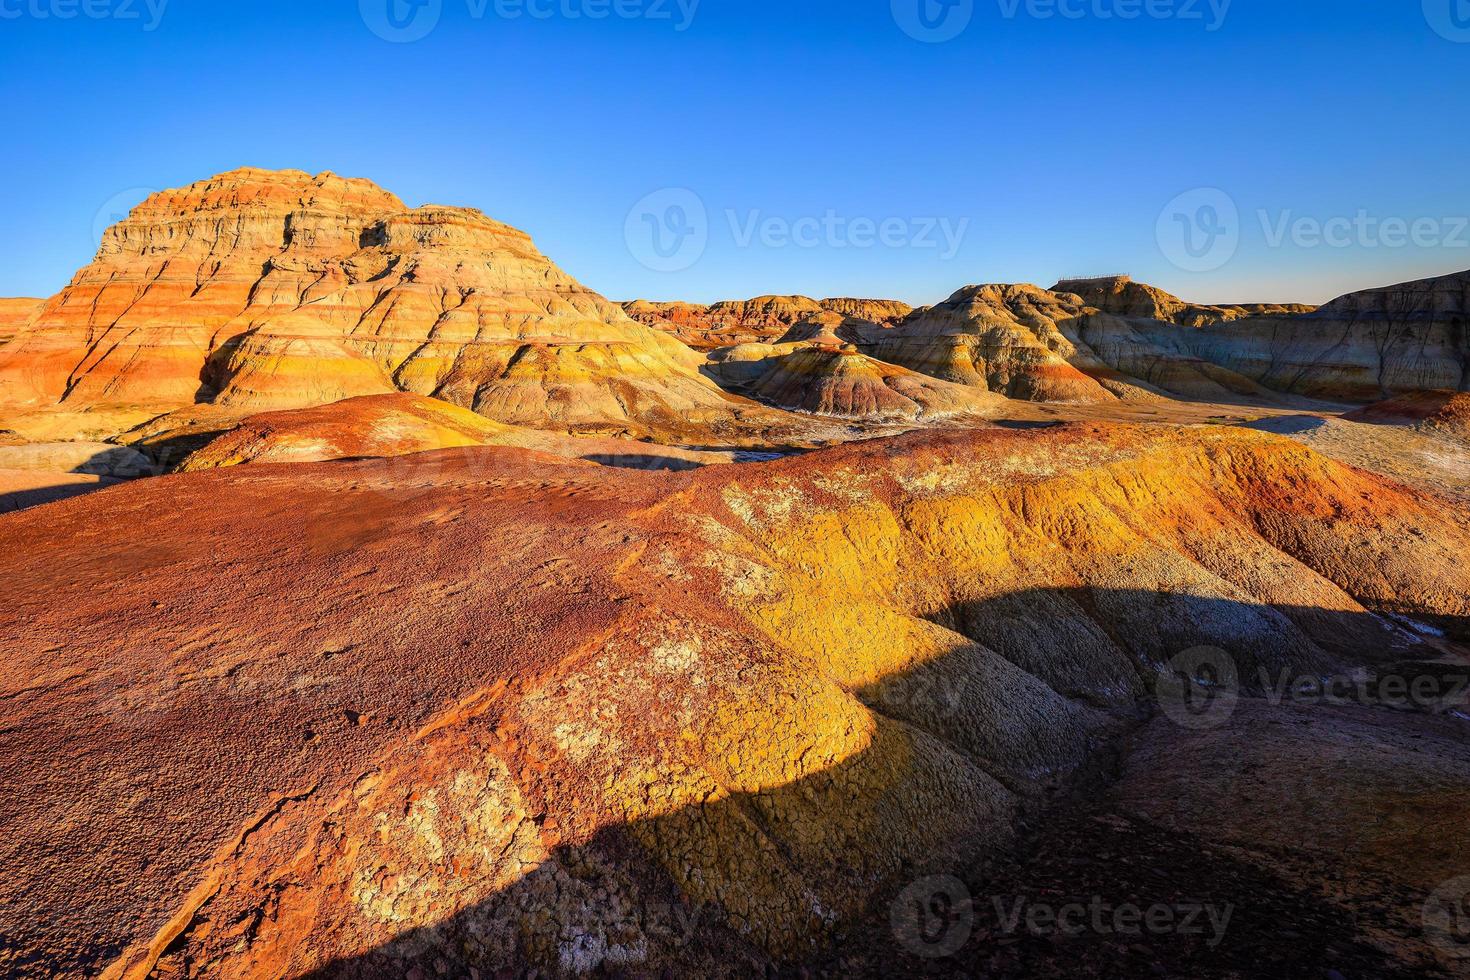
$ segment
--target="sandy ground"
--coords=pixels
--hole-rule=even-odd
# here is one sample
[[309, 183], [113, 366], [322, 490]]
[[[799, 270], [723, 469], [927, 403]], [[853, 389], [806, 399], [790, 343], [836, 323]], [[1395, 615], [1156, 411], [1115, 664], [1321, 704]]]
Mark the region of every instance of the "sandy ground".
[[1450, 439], [1422, 434], [1404, 426], [1367, 424], [1330, 416], [1292, 415], [1264, 419], [1251, 423], [1248, 427], [1290, 437], [1344, 463], [1382, 475], [1416, 488], [1425, 488], [1459, 501], [1470, 501], [1470, 447]]
[[1417, 432], [1408, 425], [1378, 424], [1352, 421], [1343, 417], [1355, 407], [1302, 400], [1275, 407], [1172, 401], [1149, 403], [1076, 406], [1016, 402], [1006, 416], [992, 420], [999, 425], [1023, 425], [1050, 420], [1125, 421], [1143, 423], [1198, 425], [1239, 425], [1292, 438], [1331, 458], [1418, 489], [1428, 490], [1457, 501], [1470, 501], [1470, 446], [1455, 439]]
[[0, 469], [0, 513], [17, 511], [82, 495], [122, 482], [111, 478], [87, 474]]
[[[1240, 425], [1294, 439], [1333, 459], [1457, 501], [1470, 501], [1470, 446], [1452, 439], [1417, 432], [1405, 425], [1363, 423], [1342, 418], [1356, 407], [1297, 399], [1278, 405], [1225, 404], [1161, 399], [1155, 402], [1121, 402], [1087, 405], [1010, 401], [986, 418], [958, 417], [930, 424], [932, 428], [1027, 428], [1071, 421], [1116, 422], [1168, 425]], [[99, 489], [117, 481], [64, 472], [19, 476], [0, 467], [5, 482], [0, 485], [0, 512], [21, 509]], [[852, 423], [845, 426], [840, 437], [816, 440], [828, 444], [896, 436], [926, 426]], [[725, 462], [759, 462], [803, 449], [773, 446], [773, 452], [744, 451], [725, 457]], [[649, 444], [628, 440], [600, 440], [605, 443], [627, 444], [629, 457], [650, 450]], [[708, 452], [710, 447], [684, 447]]]

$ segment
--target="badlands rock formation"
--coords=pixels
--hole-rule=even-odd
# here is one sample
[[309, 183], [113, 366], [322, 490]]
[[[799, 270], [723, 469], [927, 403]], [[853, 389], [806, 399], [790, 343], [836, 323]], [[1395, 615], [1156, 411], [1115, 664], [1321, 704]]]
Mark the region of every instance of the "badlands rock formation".
[[[1147, 401], [1166, 395], [1225, 401], [1274, 401], [1274, 394], [1255, 381], [1200, 357], [1180, 324], [1195, 326], [1261, 313], [1282, 314], [1311, 309], [1306, 307], [1202, 307], [1188, 304], [1159, 290], [1122, 278], [1063, 282], [1050, 291], [1027, 285], [968, 286], [940, 305], [919, 310], [891, 301], [767, 297], [703, 308], [689, 304], [625, 303], [630, 315], [711, 353], [712, 375], [729, 389], [755, 384], [786, 344], [853, 345], [885, 366], [867, 365], [871, 374], [903, 367], [940, 380], [1022, 400], [1104, 404], [1118, 400]], [[795, 393], [788, 371], [766, 387], [781, 394], [771, 403], [799, 407], [831, 403], [822, 391]], [[856, 364], [803, 353], [800, 368], [810, 374], [817, 362]], [[857, 406], [878, 403], [859, 399]]]
[[725, 394], [698, 373], [700, 359], [671, 337], [636, 323], [550, 263], [524, 234], [471, 209], [430, 206], [413, 209], [366, 180], [245, 169], [152, 196], [106, 234], [97, 257], [0, 354], [0, 406], [13, 415], [25, 409], [115, 416], [120, 428], [203, 401], [238, 412], [304, 407], [399, 389], [440, 398], [503, 422], [564, 430], [678, 439], [736, 437], [782, 420]]
[[1115, 355], [1129, 340], [1116, 334], [1131, 332], [1123, 321], [1101, 316], [1074, 296], [1055, 294], [1030, 285], [988, 285], [963, 288], [943, 303], [919, 311], [892, 328], [869, 335], [862, 349], [874, 357], [946, 380], [1019, 399], [1084, 403], [1156, 397], [1158, 391], [1123, 375], [1088, 345], [1089, 326]]
[[848, 298], [830, 298], [819, 301], [824, 310], [849, 318], [885, 327], [892, 326], [913, 312], [913, 308], [907, 304], [892, 300]]
[[747, 344], [712, 353], [710, 373], [728, 389], [739, 391], [776, 407], [817, 415], [871, 422], [914, 422], [964, 418], [979, 420], [1000, 410], [1005, 399], [870, 358], [851, 346], [830, 342], [828, 333], [821, 331], [806, 341], [794, 341], [773, 345]]
[[[1260, 669], [1317, 677], [1431, 653], [1389, 613], [1470, 640], [1470, 518], [1463, 510], [1322, 458], [1287, 440], [1243, 430], [1073, 424], [1042, 431], [916, 433], [754, 466], [656, 474], [585, 465], [501, 447], [384, 460], [234, 468], [162, 478], [0, 520], [0, 624], [10, 641], [0, 685], [0, 748], [9, 771], [0, 793], [0, 973], [19, 976], [418, 976], [590, 971], [744, 975], [807, 956], [915, 877], [1001, 853], [1026, 817], [1146, 719], [1164, 663], [1202, 644], [1227, 650], [1247, 679]], [[1423, 801], [1414, 825], [1382, 830], [1420, 860], [1425, 843], [1463, 837], [1464, 802], [1440, 778], [1456, 770], [1427, 756], [1353, 786], [1366, 799]], [[1244, 800], [1311, 794], [1310, 776], [1272, 770], [1223, 787]], [[1182, 766], [1177, 728], [1145, 743]], [[1370, 870], [1377, 853], [1331, 850], [1338, 865]], [[1315, 840], [1310, 814], [1290, 823], [1294, 842]], [[1271, 736], [1307, 743], [1296, 725]], [[1376, 752], [1371, 737], [1340, 756]]]
[[[876, 300], [764, 297], [742, 303], [613, 305], [563, 274], [521, 233], [467, 208], [409, 207], [367, 181], [246, 169], [153, 197], [108, 233], [95, 262], [42, 308], [0, 307], [18, 334], [0, 349], [0, 511], [185, 462], [182, 473], [0, 518], [0, 625], [9, 641], [0, 686], [0, 976], [406, 976], [617, 973], [742, 976], [866, 956], [863, 926], [878, 921], [876, 973], [893, 965], [892, 897], [925, 874], [974, 875], [1021, 843], [1136, 892], [1128, 861], [1097, 842], [1138, 834], [1168, 837], [1180, 853], [1148, 880], [1195, 871], [1179, 892], [1227, 886], [1244, 903], [1275, 887], [1310, 891], [1318, 918], [1362, 920], [1375, 960], [1352, 976], [1421, 969], [1446, 952], [1411, 936], [1426, 892], [1467, 871], [1465, 713], [1269, 703], [1271, 678], [1438, 676], [1464, 663], [1470, 632], [1466, 275], [1347, 296], [1321, 309], [1197, 306], [1128, 279], [968, 287], [931, 309]], [[1169, 411], [1171, 396], [1262, 405], [1288, 395], [1389, 400], [1342, 420], [1274, 411], [1254, 429], [1075, 422], [1021, 431], [984, 423]], [[1178, 653], [1217, 647], [1242, 683], [1240, 712], [1205, 732], [1158, 711]], [[942, 420], [955, 426], [735, 467], [736, 455], [652, 443], [747, 446], [879, 433]], [[1077, 817], [1077, 793], [1102, 809], [1099, 822], [1052, 849], [1034, 828]], [[966, 972], [1006, 972], [978, 954]], [[1290, 826], [1288, 851], [1261, 841]]]
[[39, 299], [21, 298], [0, 298], [0, 345], [4, 345], [25, 326], [44, 301]]
[[739, 340], [729, 341], [710, 333], [709, 307], [697, 304], [678, 302], [657, 303], [640, 300], [621, 304], [625, 313], [637, 322], [676, 336], [685, 345], [697, 350], [711, 350]]
[[889, 329], [863, 333], [860, 345], [867, 354], [938, 377], [1030, 400], [1106, 403], [1109, 399], [1144, 400], [1162, 394], [1212, 401], [1274, 402], [1282, 395], [1358, 403], [1428, 389], [1470, 389], [1470, 337], [1465, 312], [1470, 273], [1348, 295], [1318, 310], [1296, 306], [1199, 307], [1126, 277], [1064, 281], [1049, 291], [1026, 285], [969, 286], [938, 306], [917, 311]]
[[[823, 310], [797, 323], [773, 343], [745, 343], [709, 352], [706, 373], [728, 391], [746, 395], [776, 407], [810, 414], [870, 423], [925, 422], [964, 418], [976, 420], [1000, 408], [1005, 399], [874, 359], [860, 352], [851, 342], [883, 329], [866, 320], [860, 325], [848, 315]], [[850, 301], [856, 307], [869, 301]]]
[[839, 331], [847, 342], [855, 341], [860, 331], [891, 325], [911, 312], [911, 307], [897, 301], [844, 298], [817, 300], [801, 296], [764, 296], [744, 301], [727, 301], [708, 306], [684, 303], [653, 303], [642, 300], [624, 304], [625, 311], [640, 322], [673, 334], [691, 348], [704, 351], [750, 343], [767, 344], [776, 343], [798, 325], [823, 318], [824, 314], [835, 314], [840, 318]]
[[640, 301], [623, 305], [633, 318], [676, 336], [691, 347], [708, 352], [705, 373], [728, 391], [747, 395], [769, 405], [809, 414], [872, 423], [933, 421], [965, 416], [977, 418], [996, 407], [998, 398], [868, 357], [855, 348], [913, 312], [909, 306], [895, 301], [842, 298], [817, 301], [801, 296], [769, 296], [741, 302], [724, 302], [706, 308], [683, 303], [657, 304]]
[[1089, 279], [1063, 280], [1051, 288], [1053, 292], [1075, 294], [1086, 304], [1114, 316], [1168, 321], [1182, 326], [1197, 327], [1238, 319], [1251, 315], [1279, 315], [1309, 313], [1316, 309], [1312, 306], [1260, 304], [1225, 306], [1203, 306], [1186, 302], [1156, 287], [1136, 282], [1126, 275]]
[[1364, 402], [1425, 390], [1470, 391], [1470, 271], [1452, 275], [1348, 294], [1309, 314], [1277, 317], [1250, 317], [1196, 331], [1187, 338], [1191, 350], [1199, 356], [1278, 391], [1325, 399]]

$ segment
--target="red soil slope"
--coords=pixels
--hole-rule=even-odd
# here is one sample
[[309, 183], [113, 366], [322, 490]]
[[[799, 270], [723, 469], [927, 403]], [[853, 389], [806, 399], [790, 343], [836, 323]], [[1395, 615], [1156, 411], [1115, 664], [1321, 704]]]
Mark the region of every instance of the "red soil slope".
[[[573, 464], [523, 450], [492, 448], [373, 461], [234, 468], [147, 481], [0, 520], [0, 625], [11, 640], [0, 688], [0, 747], [9, 769], [0, 794], [0, 971], [9, 975], [244, 976], [427, 971], [632, 969], [742, 972], [809, 951], [910, 867], [1005, 846], [1021, 816], [1137, 712], [1165, 660], [1200, 643], [1230, 647], [1243, 665], [1326, 672], [1399, 655], [1412, 641], [1367, 611], [1394, 612], [1470, 636], [1470, 517], [1265, 434], [1073, 424], [1045, 431], [915, 434], [759, 465], [660, 475]], [[688, 914], [689, 932], [657, 927], [659, 911]]]

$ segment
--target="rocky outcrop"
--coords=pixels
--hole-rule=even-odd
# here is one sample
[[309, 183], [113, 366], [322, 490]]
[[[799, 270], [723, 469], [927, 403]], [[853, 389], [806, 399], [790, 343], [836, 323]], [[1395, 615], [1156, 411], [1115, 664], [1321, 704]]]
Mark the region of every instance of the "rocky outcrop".
[[1402, 425], [1424, 434], [1442, 437], [1470, 444], [1470, 393], [1449, 391], [1429, 391], [1416, 393], [1376, 403], [1344, 416], [1346, 420], [1384, 425]]
[[28, 323], [30, 319], [45, 301], [40, 299], [24, 298], [0, 298], [0, 347], [6, 343]]
[[713, 333], [708, 306], [679, 302], [658, 303], [640, 300], [621, 304], [626, 314], [639, 323], [672, 335], [694, 350], [706, 351], [727, 345], [725, 336], [719, 336]]
[[1088, 347], [1079, 332], [1090, 312], [1074, 297], [1061, 296], [1030, 285], [985, 285], [966, 287], [941, 304], [920, 310], [894, 327], [870, 335], [861, 348], [873, 357], [945, 380], [1019, 399], [1085, 403], [1151, 397], [1153, 393], [1121, 376]]
[[773, 343], [747, 343], [710, 351], [705, 372], [727, 390], [749, 396], [770, 405], [802, 413], [877, 424], [930, 422], [962, 418], [976, 420], [999, 409], [1004, 397], [935, 378], [869, 357], [853, 345], [885, 329], [870, 321], [858, 321], [843, 313], [824, 311], [800, 320]]
[[1138, 400], [1162, 394], [1212, 401], [1278, 402], [1282, 395], [1341, 401], [1366, 401], [1428, 389], [1463, 390], [1470, 386], [1470, 351], [1465, 312], [1470, 273], [1356, 293], [1317, 309], [1295, 306], [1198, 306], [1126, 277], [1062, 281], [1051, 292], [1031, 286], [969, 286], [941, 305], [916, 312], [890, 329], [863, 333], [862, 349], [873, 356], [936, 376], [1030, 400], [1104, 402], [1111, 398]]
[[[1147, 401], [1170, 395], [1217, 401], [1275, 401], [1275, 395], [1259, 383], [1197, 355], [1179, 323], [1222, 320], [1245, 315], [1245, 309], [1192, 307], [1158, 290], [1121, 279], [1068, 283], [1089, 292], [1087, 297], [1024, 285], [969, 286], [945, 303], [915, 311], [903, 304], [883, 301], [773, 297], [708, 308], [669, 303], [665, 319], [654, 304], [628, 304], [628, 310], [697, 347], [711, 350], [712, 375], [728, 389], [754, 384], [786, 345], [855, 346], [870, 358], [944, 381], [1022, 400], [1104, 404], [1118, 400]], [[792, 375], [778, 380], [782, 395], [772, 404], [822, 404], [826, 396], [817, 391], [798, 398]], [[806, 370], [816, 362], [810, 354], [802, 356]]]
[[1366, 402], [1418, 391], [1437, 390], [1470, 391], [1470, 271], [1453, 275], [1349, 294], [1309, 314], [1271, 317], [1250, 317], [1196, 331], [1186, 339], [1195, 354], [1277, 391], [1325, 399]]
[[[1080, 425], [1038, 431], [930, 432], [834, 449], [763, 465], [657, 475], [575, 464], [503, 447], [291, 467], [241, 467], [146, 482], [4, 519], [0, 622], [11, 641], [0, 683], [0, 745], [9, 769], [0, 793], [9, 833], [0, 838], [0, 973], [206, 976], [628, 972], [748, 975], [809, 954], [897, 883], [1004, 851], [1019, 823], [1139, 716], [1173, 655], [1204, 644], [1229, 650], [1246, 676], [1289, 669], [1314, 678], [1413, 654], [1421, 641], [1376, 617], [1393, 613], [1470, 640], [1470, 522], [1463, 512], [1258, 432]], [[1275, 791], [1260, 773], [1241, 799]], [[1464, 815], [1460, 804], [1443, 812], [1445, 835]]]
[[855, 328], [853, 321], [844, 315], [830, 312], [823, 313], [804, 319], [793, 326], [775, 341], [775, 345], [800, 344], [834, 347], [848, 347], [862, 341], [867, 334], [859, 328]]
[[1284, 315], [1313, 312], [1314, 307], [1303, 305], [1261, 304], [1218, 306], [1205, 306], [1186, 302], [1156, 287], [1134, 281], [1127, 275], [1097, 278], [1062, 280], [1052, 287], [1052, 292], [1074, 294], [1087, 305], [1114, 316], [1165, 321], [1196, 328], [1253, 315]]
[[897, 301], [838, 298], [817, 301], [805, 296], [764, 296], [744, 301], [726, 301], [707, 306], [684, 303], [652, 303], [642, 300], [623, 304], [625, 312], [640, 322], [672, 334], [692, 348], [705, 352], [744, 344], [768, 344], [784, 342], [786, 335], [813, 322], [834, 320], [837, 328], [847, 341], [855, 340], [860, 332], [893, 324], [911, 312], [911, 307]]
[[829, 298], [821, 300], [820, 304], [824, 310], [852, 319], [885, 327], [892, 326], [912, 313], [914, 308], [900, 301], [850, 298]]
[[245, 169], [155, 195], [107, 232], [96, 259], [0, 354], [0, 405], [119, 413], [133, 423], [204, 400], [243, 412], [300, 407], [401, 390], [441, 398], [502, 422], [569, 431], [710, 440], [781, 420], [729, 397], [698, 374], [699, 357], [664, 333], [643, 327], [551, 264], [525, 234], [470, 209], [430, 206], [409, 210], [398, 198], [364, 180]]
[[747, 343], [773, 343], [795, 324], [825, 312], [819, 303], [809, 298], [797, 296], [764, 296], [745, 301], [727, 301], [705, 306], [681, 303], [655, 304], [642, 301], [624, 304], [625, 311], [635, 318], [653, 327], [670, 333], [695, 350], [705, 351]]
[[[1087, 307], [1071, 319], [1062, 321], [1067, 331], [1087, 350], [1085, 364], [1102, 363], [1117, 376], [1151, 391], [1169, 396], [1224, 403], [1271, 404], [1281, 401], [1277, 393], [1252, 380], [1196, 354], [1191, 342], [1194, 329], [1152, 319], [1115, 316]], [[1129, 401], [1147, 397], [1122, 388], [1122, 396]]]
[[1280, 403], [1285, 395], [1337, 401], [1367, 401], [1428, 389], [1464, 390], [1470, 386], [1470, 353], [1465, 308], [1470, 273], [1348, 295], [1323, 307], [1266, 304], [1219, 306], [1193, 304], [1125, 276], [1061, 281], [1051, 291], [1024, 284], [969, 286], [939, 305], [905, 313], [901, 303], [773, 297], [710, 308], [671, 305], [667, 321], [648, 304], [638, 304], [641, 315], [703, 350], [736, 344], [741, 349], [718, 358], [727, 363], [750, 362], [751, 344], [853, 344], [870, 357], [947, 381], [1026, 400], [1105, 404], [1114, 400], [1145, 401], [1167, 396], [1219, 402]]
[[[800, 343], [793, 349], [778, 346], [758, 362], [763, 369], [743, 390], [762, 401], [775, 406], [818, 415], [870, 421], [929, 421], [967, 415], [976, 420], [998, 409], [1003, 399], [869, 358], [854, 348]], [[742, 347], [731, 351], [748, 354], [751, 347]]]

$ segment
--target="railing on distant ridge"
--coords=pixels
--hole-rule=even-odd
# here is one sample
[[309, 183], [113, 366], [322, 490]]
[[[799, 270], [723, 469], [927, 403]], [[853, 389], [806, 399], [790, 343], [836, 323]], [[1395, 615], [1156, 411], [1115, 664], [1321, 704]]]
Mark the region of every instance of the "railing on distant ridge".
[[1104, 282], [1118, 280], [1124, 280], [1131, 281], [1131, 276], [1128, 274], [1112, 274], [1106, 275], [1065, 276], [1056, 281], [1060, 283], [1083, 283]]

